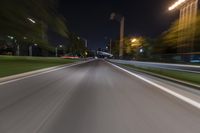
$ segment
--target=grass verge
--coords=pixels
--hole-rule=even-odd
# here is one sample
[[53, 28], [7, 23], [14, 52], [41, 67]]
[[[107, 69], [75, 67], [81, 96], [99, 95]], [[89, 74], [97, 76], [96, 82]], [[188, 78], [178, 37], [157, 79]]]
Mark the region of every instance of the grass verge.
[[5, 56], [0, 56], [0, 77], [10, 76], [11, 75], [18, 74], [30, 71], [46, 68], [55, 66], [60, 65], [71, 63], [78, 61], [77, 59], [65, 59], [57, 58], [39, 57], [23, 57]]
[[191, 73], [187, 72], [176, 71], [174, 70], [170, 70], [155, 68], [147, 68], [139, 67], [132, 65], [127, 64], [123, 64], [124, 66], [133, 68], [137, 70], [149, 73], [157, 74], [162, 76], [166, 76], [167, 77], [172, 78], [183, 81], [194, 84], [199, 85], [200, 85], [200, 74]]

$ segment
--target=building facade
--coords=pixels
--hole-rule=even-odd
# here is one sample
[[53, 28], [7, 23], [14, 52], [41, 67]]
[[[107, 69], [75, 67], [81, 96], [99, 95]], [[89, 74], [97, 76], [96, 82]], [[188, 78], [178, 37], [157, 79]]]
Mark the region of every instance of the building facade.
[[186, 0], [180, 7], [180, 12], [179, 25], [178, 42], [178, 53], [189, 53], [194, 52], [194, 45], [195, 29], [196, 29], [195, 25], [194, 21], [195, 22], [197, 16], [199, 4], [199, 1], [197, 0]]

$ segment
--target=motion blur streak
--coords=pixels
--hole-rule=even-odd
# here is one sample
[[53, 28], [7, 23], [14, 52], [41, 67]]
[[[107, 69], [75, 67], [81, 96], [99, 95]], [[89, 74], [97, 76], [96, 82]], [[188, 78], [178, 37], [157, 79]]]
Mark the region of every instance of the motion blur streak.
[[73, 133], [143, 133], [147, 132], [152, 133], [199, 133], [200, 113], [197, 109], [177, 99], [139, 79], [120, 71], [102, 60], [97, 60], [72, 67], [48, 73], [35, 77], [25, 79], [0, 86], [0, 133], [64, 133], [68, 132]]

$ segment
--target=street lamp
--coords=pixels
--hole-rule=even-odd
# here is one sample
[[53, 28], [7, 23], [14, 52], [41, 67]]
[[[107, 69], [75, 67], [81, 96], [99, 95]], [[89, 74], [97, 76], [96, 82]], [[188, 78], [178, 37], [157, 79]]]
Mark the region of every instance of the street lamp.
[[[29, 48], [29, 56], [32, 56], [32, 45], [30, 45]], [[27, 18], [31, 23], [35, 24], [37, 22], [31, 18]], [[24, 41], [25, 40], [28, 38], [24, 37]]]
[[8, 36], [8, 39], [9, 37], [12, 41], [14, 38], [13, 36]]
[[37, 22], [31, 18], [27, 18], [31, 23], [35, 24]]
[[37, 47], [39, 45], [35, 43], [35, 44], [29, 46], [29, 56], [33, 56], [33, 46]]
[[20, 56], [20, 46], [21, 45], [17, 44], [17, 56]]
[[173, 5], [168, 8], [169, 12], [170, 11], [175, 9], [185, 2], [187, 1], [185, 0], [178, 0], [178, 1], [173, 4]]
[[116, 20], [120, 22], [120, 44], [119, 57], [122, 58], [123, 58], [123, 54], [124, 40], [124, 29], [125, 21], [125, 17], [115, 13], [112, 13], [110, 17], [111, 20]]
[[58, 47], [61, 48], [64, 46], [62, 45], [58, 45], [60, 46], [56, 46], [55, 51], [55, 56], [58, 57]]
[[85, 46], [87, 49], [88, 43], [87, 39], [81, 37], [77, 37], [78, 40], [82, 40], [81, 39], [85, 41]]
[[130, 40], [132, 41], [130, 42], [134, 43], [138, 40], [135, 38], [134, 38]]
[[[18, 57], [19, 55], [20, 57], [20, 44], [18, 42], [17, 47], [17, 53], [16, 51]], [[27, 37], [23, 37], [24, 40], [27, 40]], [[17, 44], [17, 40], [15, 40], [16, 42]]]
[[140, 41], [139, 38], [132, 38], [131, 40], [130, 38], [131, 45], [132, 47], [139, 46], [140, 45]]
[[142, 53], [144, 52], [144, 49], [142, 48], [140, 48], [139, 52]]
[[16, 54], [18, 57], [20, 54], [20, 48], [19, 44], [17, 45], [17, 41], [13, 36], [6, 36], [13, 41], [14, 41], [14, 42], [17, 46], [17, 47]]
[[110, 44], [109, 42], [110, 48], [110, 55], [112, 52], [112, 39], [110, 39]]

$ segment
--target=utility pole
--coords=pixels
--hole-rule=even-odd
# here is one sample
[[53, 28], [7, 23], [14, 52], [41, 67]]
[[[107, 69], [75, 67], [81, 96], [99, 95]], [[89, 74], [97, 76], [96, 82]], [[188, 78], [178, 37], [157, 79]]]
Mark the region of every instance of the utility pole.
[[85, 39], [84, 38], [85, 42], [85, 46], [87, 49], [88, 45], [88, 41]]
[[84, 40], [85, 44], [86, 49], [88, 46], [88, 40], [82, 37], [77, 37], [78, 40]]
[[110, 39], [110, 55], [112, 52], [112, 39]]
[[55, 56], [58, 57], [58, 48], [56, 46], [55, 51]]
[[29, 49], [29, 56], [32, 56], [32, 46], [30, 44]]
[[124, 35], [125, 21], [125, 17], [115, 13], [112, 13], [110, 17], [111, 20], [116, 20], [120, 22], [120, 39], [119, 54], [119, 58], [122, 59], [123, 59], [123, 55], [124, 41]]
[[123, 58], [123, 54], [124, 42], [124, 25], [125, 19], [123, 16], [120, 21], [120, 47], [119, 56], [121, 60]]
[[17, 48], [17, 56], [20, 56], [20, 47], [18, 43]]

